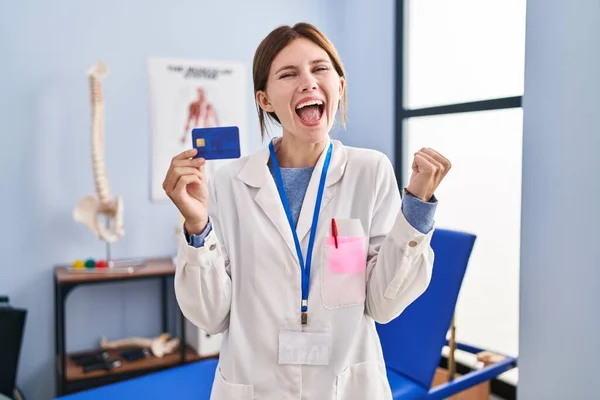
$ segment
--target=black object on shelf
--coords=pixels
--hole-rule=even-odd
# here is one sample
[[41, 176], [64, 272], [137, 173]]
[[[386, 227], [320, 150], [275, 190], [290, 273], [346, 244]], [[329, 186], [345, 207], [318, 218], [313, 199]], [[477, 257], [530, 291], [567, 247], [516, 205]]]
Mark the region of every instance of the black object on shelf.
[[16, 389], [16, 378], [26, 318], [27, 311], [23, 309], [14, 308], [10, 306], [8, 296], [2, 295], [0, 299], [0, 338], [0, 394], [5, 396], [11, 398]]
[[98, 351], [91, 353], [87, 354], [75, 355], [71, 355], [70, 357], [77, 365], [84, 366], [90, 364], [100, 363], [104, 363], [109, 357], [109, 353], [106, 351]]
[[124, 359], [129, 362], [131, 362], [151, 356], [151, 352], [149, 348], [143, 348], [141, 349], [131, 349], [125, 350], [120, 353], [120, 356]]

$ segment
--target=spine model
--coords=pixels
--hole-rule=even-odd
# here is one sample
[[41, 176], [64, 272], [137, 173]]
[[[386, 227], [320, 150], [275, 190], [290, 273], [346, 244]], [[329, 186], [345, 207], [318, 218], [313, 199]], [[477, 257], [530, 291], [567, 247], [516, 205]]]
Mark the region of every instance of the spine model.
[[109, 243], [117, 242], [124, 234], [123, 219], [123, 201], [121, 196], [112, 196], [108, 182], [104, 157], [104, 101], [101, 80], [109, 72], [103, 63], [99, 62], [88, 71], [90, 91], [92, 127], [91, 134], [91, 147], [94, 182], [96, 194], [87, 196], [78, 202], [73, 211], [73, 218], [78, 222], [82, 223], [99, 238]]

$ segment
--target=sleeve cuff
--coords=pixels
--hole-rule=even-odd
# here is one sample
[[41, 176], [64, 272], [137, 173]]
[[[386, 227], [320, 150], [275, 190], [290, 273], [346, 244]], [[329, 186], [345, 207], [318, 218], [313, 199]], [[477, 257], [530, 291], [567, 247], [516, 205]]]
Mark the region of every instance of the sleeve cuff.
[[435, 213], [438, 202], [437, 198], [434, 195], [428, 203], [410, 194], [405, 192], [402, 201], [402, 211], [406, 219], [411, 226], [423, 234], [430, 232], [434, 225]]
[[204, 231], [199, 234], [188, 234], [185, 228], [185, 223], [183, 227], [183, 232], [188, 245], [198, 248], [203, 246], [205, 240], [208, 235], [212, 230], [212, 223], [210, 217], [208, 223]]

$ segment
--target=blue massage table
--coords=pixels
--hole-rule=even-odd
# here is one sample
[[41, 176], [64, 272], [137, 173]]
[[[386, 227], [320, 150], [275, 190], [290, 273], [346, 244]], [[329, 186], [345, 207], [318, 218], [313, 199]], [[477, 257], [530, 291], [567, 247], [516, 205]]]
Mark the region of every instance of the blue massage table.
[[[435, 253], [434, 272], [428, 289], [397, 318], [387, 324], [377, 324], [392, 393], [395, 400], [441, 400], [484, 382], [488, 381], [517, 366], [517, 358], [508, 356], [502, 361], [459, 377], [450, 382], [431, 388], [434, 375], [440, 363], [442, 347], [447, 344], [446, 335], [451, 324], [459, 292], [476, 237], [468, 233], [437, 229], [432, 237], [432, 247]], [[141, 377], [62, 397], [61, 400], [143, 399], [208, 400], [217, 364], [217, 359], [209, 359], [154, 373]], [[476, 354], [485, 350], [457, 342], [456, 349]]]
[[199, 361], [153, 373], [132, 379], [60, 397], [61, 400], [112, 400], [129, 399], [158, 400], [200, 400], [209, 399], [218, 359], [209, 359], [207, 360]]
[[[440, 361], [442, 348], [449, 343], [446, 338], [454, 313], [458, 296], [476, 238], [474, 234], [442, 229], [437, 229], [434, 233], [431, 244], [435, 254], [435, 258], [432, 278], [428, 289], [397, 318], [384, 325], [377, 324], [388, 375], [394, 399], [411, 400], [421, 399], [432, 400], [444, 399], [481, 383], [488, 381], [517, 366], [517, 358], [507, 356], [500, 362], [462, 376], [450, 382], [431, 388], [431, 384]], [[473, 354], [477, 354], [485, 350], [461, 343], [456, 343], [456, 348]]]

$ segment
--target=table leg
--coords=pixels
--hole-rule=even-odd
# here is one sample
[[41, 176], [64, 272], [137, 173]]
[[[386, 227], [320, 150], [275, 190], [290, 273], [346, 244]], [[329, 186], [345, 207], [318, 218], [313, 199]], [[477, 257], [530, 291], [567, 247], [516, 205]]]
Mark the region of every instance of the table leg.
[[56, 373], [55, 380], [57, 396], [61, 396], [65, 393], [66, 379], [66, 361], [65, 338], [65, 314], [64, 310], [65, 304], [65, 296], [63, 292], [62, 287], [56, 279], [54, 285], [54, 304], [55, 308], [54, 312], [55, 316], [55, 349], [56, 359], [61, 361], [55, 367]]
[[160, 278], [161, 282], [161, 290], [162, 312], [162, 333], [168, 332], [168, 312], [167, 281], [168, 278], [165, 276]]

